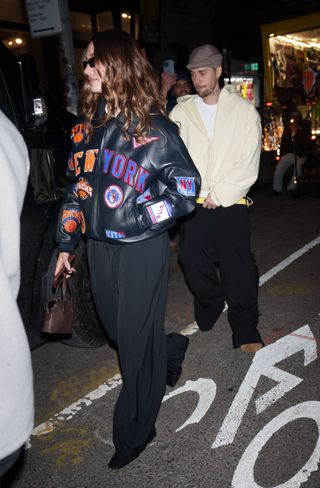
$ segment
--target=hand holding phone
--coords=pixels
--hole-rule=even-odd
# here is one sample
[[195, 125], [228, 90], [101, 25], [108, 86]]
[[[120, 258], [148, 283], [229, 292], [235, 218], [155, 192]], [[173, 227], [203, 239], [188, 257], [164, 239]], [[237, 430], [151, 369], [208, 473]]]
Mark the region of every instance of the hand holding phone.
[[163, 72], [170, 75], [174, 75], [175, 74], [175, 70], [174, 61], [175, 60], [169, 59], [163, 61]]

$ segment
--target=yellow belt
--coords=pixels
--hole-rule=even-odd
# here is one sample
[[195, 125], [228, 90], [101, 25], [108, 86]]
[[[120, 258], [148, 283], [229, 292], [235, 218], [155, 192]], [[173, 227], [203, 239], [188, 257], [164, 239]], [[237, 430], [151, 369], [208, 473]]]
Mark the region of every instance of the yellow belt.
[[[234, 203], [237, 204], [249, 206], [249, 201], [247, 197], [243, 197], [237, 202]], [[203, 204], [206, 199], [206, 197], [199, 197], [196, 199], [196, 203], [199, 204]]]

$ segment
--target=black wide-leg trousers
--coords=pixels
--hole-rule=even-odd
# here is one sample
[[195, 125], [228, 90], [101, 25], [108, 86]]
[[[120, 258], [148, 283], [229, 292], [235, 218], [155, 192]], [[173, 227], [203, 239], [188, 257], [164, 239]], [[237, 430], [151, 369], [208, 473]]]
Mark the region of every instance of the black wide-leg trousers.
[[258, 306], [257, 302], [258, 282], [258, 275], [250, 245], [249, 219], [247, 206], [236, 204], [229, 207], [219, 207], [215, 209], [207, 209], [198, 204], [195, 211], [185, 219], [181, 226], [181, 232], [179, 250], [179, 258], [187, 280], [194, 297], [195, 320], [201, 330], [210, 330], [216, 322], [224, 308], [225, 300], [228, 305], [228, 318], [232, 331], [233, 347], [238, 347], [242, 344], [249, 343], [262, 342], [261, 337], [257, 329], [258, 319]]
[[152, 239], [128, 244], [112, 244], [88, 239], [87, 250], [92, 290], [97, 310], [110, 339], [117, 345], [123, 382], [122, 388], [114, 409], [113, 428], [113, 440], [118, 455], [122, 458], [128, 459], [141, 450], [152, 436], [156, 419], [166, 387], [167, 355], [164, 327], [164, 320], [168, 277], [169, 249], [168, 235], [165, 233]]

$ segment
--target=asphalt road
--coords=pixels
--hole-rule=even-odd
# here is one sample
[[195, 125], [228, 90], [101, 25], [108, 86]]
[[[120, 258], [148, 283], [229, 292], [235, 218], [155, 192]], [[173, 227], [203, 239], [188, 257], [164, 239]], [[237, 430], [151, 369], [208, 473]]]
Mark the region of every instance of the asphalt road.
[[92, 349], [75, 348], [58, 343], [45, 344], [33, 351], [36, 403], [36, 426], [24, 458], [3, 484], [3, 488], [153, 488], [320, 488], [320, 426], [319, 346], [320, 330], [319, 270], [320, 256], [320, 197], [306, 197], [295, 199], [289, 196], [271, 197], [269, 187], [263, 185], [253, 194], [254, 204], [251, 208], [252, 244], [260, 274], [261, 285], [259, 290], [260, 330], [267, 346], [255, 355], [232, 349], [230, 329], [224, 312], [213, 330], [203, 333], [193, 327], [192, 300], [177, 262], [177, 250], [172, 250], [166, 325], [167, 332], [182, 331], [190, 336], [190, 343], [180, 380], [175, 388], [168, 388], [157, 421], [157, 436], [137, 460], [118, 472], [108, 470], [107, 463], [113, 453], [112, 438], [112, 412], [121, 384], [116, 354], [108, 346]]

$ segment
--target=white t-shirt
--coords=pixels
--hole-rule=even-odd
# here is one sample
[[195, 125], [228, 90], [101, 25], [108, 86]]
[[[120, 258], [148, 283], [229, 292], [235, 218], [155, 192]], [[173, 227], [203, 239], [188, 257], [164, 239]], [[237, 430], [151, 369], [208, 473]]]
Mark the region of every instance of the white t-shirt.
[[201, 97], [197, 96], [195, 100], [195, 101], [203, 122], [207, 130], [208, 135], [211, 140], [213, 136], [213, 135], [216, 118], [217, 104], [212, 105], [208, 104], [205, 103]]
[[[206, 104], [200, 96], [196, 96], [195, 101], [196, 101], [196, 105], [201, 116], [203, 122], [208, 134], [208, 138], [212, 139], [215, 125], [216, 118], [217, 104]], [[204, 198], [208, 195], [209, 191], [201, 189], [199, 196]]]

